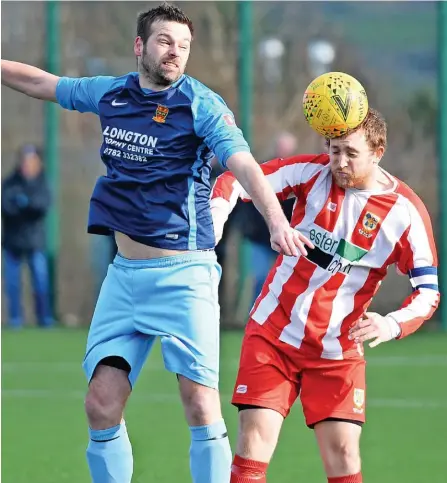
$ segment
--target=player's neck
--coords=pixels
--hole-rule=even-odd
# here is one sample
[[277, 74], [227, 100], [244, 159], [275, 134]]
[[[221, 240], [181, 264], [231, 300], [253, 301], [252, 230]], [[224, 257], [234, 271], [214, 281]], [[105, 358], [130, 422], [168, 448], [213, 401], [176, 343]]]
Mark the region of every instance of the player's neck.
[[369, 191], [386, 191], [392, 188], [394, 184], [393, 180], [377, 165], [374, 170], [368, 178], [363, 179], [360, 183], [356, 184], [355, 189]]
[[144, 89], [148, 89], [154, 91], [160, 91], [169, 89], [172, 85], [161, 85], [154, 82], [149, 78], [140, 72], [139, 73], [139, 83], [141, 88]]

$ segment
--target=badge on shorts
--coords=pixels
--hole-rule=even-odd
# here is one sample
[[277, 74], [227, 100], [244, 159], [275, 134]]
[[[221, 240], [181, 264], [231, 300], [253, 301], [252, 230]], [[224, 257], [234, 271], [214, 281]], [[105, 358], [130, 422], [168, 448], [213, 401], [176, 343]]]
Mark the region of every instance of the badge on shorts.
[[365, 398], [365, 391], [362, 389], [355, 388], [354, 390], [354, 394], [353, 398], [355, 406], [360, 410], [363, 407]]

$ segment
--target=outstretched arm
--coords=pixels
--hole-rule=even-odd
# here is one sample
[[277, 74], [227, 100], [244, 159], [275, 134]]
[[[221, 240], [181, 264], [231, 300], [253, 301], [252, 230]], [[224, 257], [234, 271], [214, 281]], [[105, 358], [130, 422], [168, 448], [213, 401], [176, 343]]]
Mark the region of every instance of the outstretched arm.
[[426, 320], [430, 319], [438, 306], [440, 298], [437, 273], [437, 256], [431, 223], [426, 208], [418, 198], [414, 197], [410, 206], [410, 213], [411, 223], [402, 239], [397, 262], [397, 268], [399, 273], [408, 275], [414, 292], [406, 298], [400, 309], [390, 313], [383, 317], [375, 313], [365, 313], [365, 319], [357, 323], [351, 330], [350, 338], [360, 343], [375, 338], [369, 345], [374, 347], [381, 343], [392, 339], [405, 337], [415, 332]]
[[1, 62], [2, 84], [27, 95], [35, 98], [59, 103], [61, 107], [70, 110], [76, 110], [80, 112], [91, 112], [97, 114], [99, 113], [99, 102], [106, 91], [110, 89], [115, 82], [115, 78], [110, 76], [83, 77], [81, 78], [59, 77], [32, 66], [12, 61], [2, 60]]
[[34, 98], [56, 102], [56, 88], [59, 81], [60, 77], [49, 73], [31, 65], [5, 60], [1, 60], [1, 80], [2, 84], [22, 93]]

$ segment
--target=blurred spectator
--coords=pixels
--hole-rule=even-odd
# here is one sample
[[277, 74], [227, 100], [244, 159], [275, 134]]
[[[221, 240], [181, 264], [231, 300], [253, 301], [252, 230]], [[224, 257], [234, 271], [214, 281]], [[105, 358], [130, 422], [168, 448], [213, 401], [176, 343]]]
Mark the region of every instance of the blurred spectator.
[[[243, 235], [250, 241], [251, 249], [251, 275], [254, 280], [252, 305], [259, 294], [269, 271], [275, 261], [277, 253], [271, 249], [269, 231], [262, 216], [252, 203], [241, 203], [242, 207], [240, 215], [240, 222]], [[275, 141], [273, 153], [267, 159], [282, 158], [289, 157], [297, 153], [297, 138], [289, 132], [283, 132], [278, 135]], [[287, 217], [290, 221], [294, 200], [291, 199], [284, 202], [282, 206]]]
[[23, 260], [28, 264], [30, 271], [35, 303], [35, 312], [39, 326], [46, 327], [53, 325], [53, 318], [50, 305], [48, 264], [45, 252], [45, 231], [44, 220], [50, 204], [50, 194], [43, 167], [42, 159], [39, 151], [35, 146], [25, 145], [20, 149], [18, 163], [14, 172], [2, 182], [1, 204], [2, 222], [2, 243], [4, 258], [4, 269], [6, 293], [8, 301], [9, 318], [8, 325], [15, 328], [21, 327], [23, 323], [21, 296], [22, 289], [21, 278], [21, 268]]

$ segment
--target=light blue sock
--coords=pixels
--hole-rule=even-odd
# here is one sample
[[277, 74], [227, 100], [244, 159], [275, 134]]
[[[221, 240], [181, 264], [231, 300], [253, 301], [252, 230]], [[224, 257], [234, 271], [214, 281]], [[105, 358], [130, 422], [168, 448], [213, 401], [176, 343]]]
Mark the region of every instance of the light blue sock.
[[222, 420], [211, 425], [191, 427], [190, 467], [193, 483], [229, 483], [231, 474], [231, 470], [232, 456], [226, 427], [224, 421]]
[[122, 424], [103, 430], [97, 430], [89, 429], [90, 440], [87, 450], [87, 458], [93, 483], [130, 483], [133, 471], [133, 460], [132, 449], [124, 421]]

